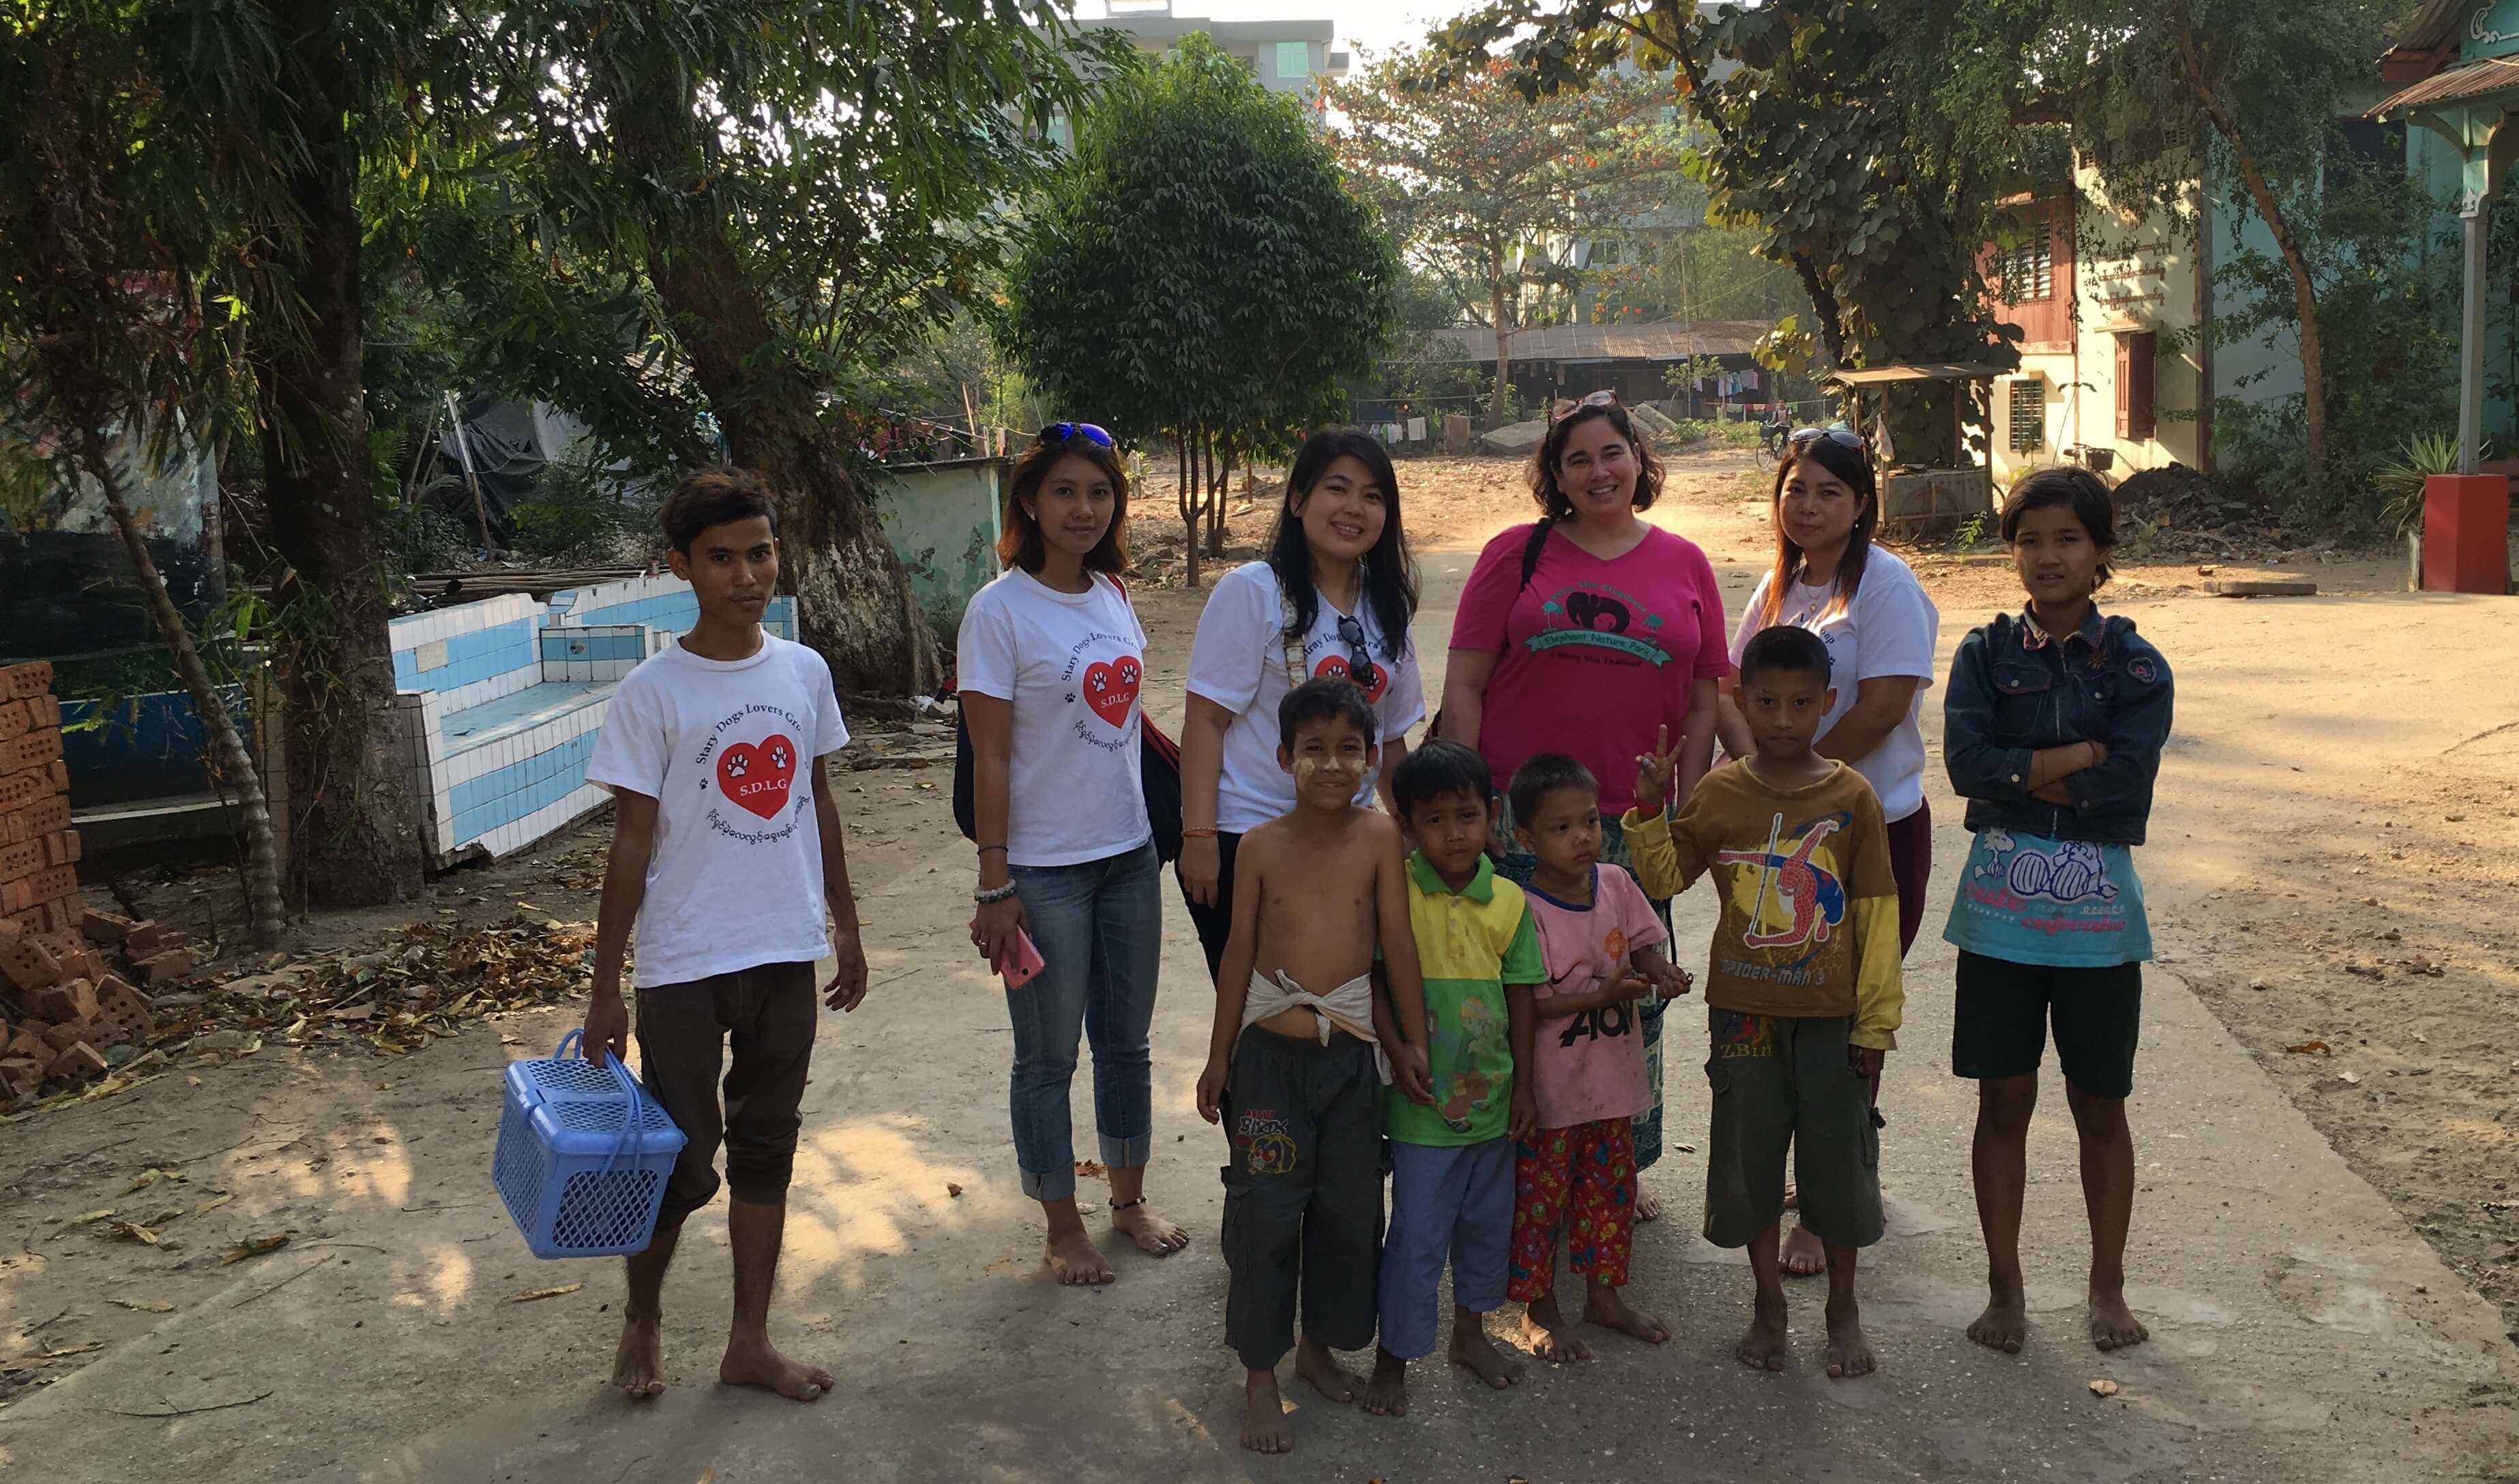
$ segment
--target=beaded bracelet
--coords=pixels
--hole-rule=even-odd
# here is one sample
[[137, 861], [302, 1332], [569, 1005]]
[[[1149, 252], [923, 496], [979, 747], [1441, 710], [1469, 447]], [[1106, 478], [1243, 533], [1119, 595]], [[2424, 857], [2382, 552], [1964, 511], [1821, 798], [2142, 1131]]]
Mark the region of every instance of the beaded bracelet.
[[985, 888], [976, 888], [972, 898], [978, 905], [988, 905], [1013, 898], [1017, 894], [1017, 886], [1010, 882], [1003, 886], [995, 889]]

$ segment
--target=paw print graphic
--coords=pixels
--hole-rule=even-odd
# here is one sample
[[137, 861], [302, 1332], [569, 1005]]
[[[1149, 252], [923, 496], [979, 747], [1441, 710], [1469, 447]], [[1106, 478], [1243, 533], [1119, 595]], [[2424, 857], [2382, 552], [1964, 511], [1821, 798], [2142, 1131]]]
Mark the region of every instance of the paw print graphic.
[[773, 745], [770, 752], [770, 760], [773, 767], [782, 769], [788, 766], [790, 759], [787, 749], [783, 743]]
[[1085, 684], [1087, 689], [1097, 695], [1105, 693], [1109, 690], [1111, 681], [1108, 673], [1092, 672], [1086, 676]]
[[728, 758], [726, 764], [726, 771], [729, 777], [740, 778], [746, 774], [748, 764], [745, 759], [739, 756]]
[[1124, 658], [1118, 662], [1118, 676], [1121, 682], [1133, 685], [1141, 679], [1141, 672], [1138, 662], [1133, 658]]

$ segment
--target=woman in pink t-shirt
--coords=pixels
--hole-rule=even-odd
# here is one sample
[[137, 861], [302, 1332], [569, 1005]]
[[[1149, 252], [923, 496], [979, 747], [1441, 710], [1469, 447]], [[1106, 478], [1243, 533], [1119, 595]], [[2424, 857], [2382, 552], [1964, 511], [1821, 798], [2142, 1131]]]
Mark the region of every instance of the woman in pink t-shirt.
[[[1478, 748], [1489, 763], [1499, 793], [1525, 760], [1542, 752], [1564, 752], [1582, 762], [1602, 785], [1603, 859], [1624, 866], [1629, 862], [1616, 816], [1632, 807], [1636, 761], [1655, 751], [1662, 727], [1681, 739], [1671, 807], [1682, 806], [1710, 764], [1716, 732], [1717, 681], [1730, 673], [1722, 602], [1712, 567], [1697, 545], [1638, 518], [1660, 493], [1663, 469], [1612, 394], [1599, 393], [1562, 410], [1534, 458], [1531, 481], [1543, 517], [1500, 534], [1485, 546], [1464, 590], [1452, 632], [1441, 734]], [[1646, 1003], [1646, 1049], [1655, 1101], [1634, 1129], [1638, 1168], [1650, 1167], [1660, 1156], [1660, 1006]], [[1510, 807], [1499, 810], [1491, 853], [1507, 877], [1526, 885], [1534, 862], [1513, 843]], [[1650, 1220], [1658, 1203], [1645, 1197], [1638, 1214]]]

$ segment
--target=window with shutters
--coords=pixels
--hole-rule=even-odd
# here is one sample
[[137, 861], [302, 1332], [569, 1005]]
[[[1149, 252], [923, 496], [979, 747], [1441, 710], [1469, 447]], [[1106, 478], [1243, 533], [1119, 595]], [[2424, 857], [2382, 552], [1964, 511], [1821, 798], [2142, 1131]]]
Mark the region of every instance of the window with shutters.
[[2115, 354], [2116, 434], [2121, 441], [2142, 442], [2154, 438], [2156, 431], [2155, 394], [2156, 335], [2152, 331], [2120, 332], [2114, 336]]
[[2007, 303], [2017, 304], [2048, 300], [2055, 295], [2052, 224], [2043, 219], [2024, 225], [2025, 239], [2016, 244], [2002, 250], [1998, 258], [2002, 297]]
[[2012, 453], [2035, 453], [2044, 447], [2044, 383], [2040, 377], [2026, 376], [2011, 379], [2008, 384], [2008, 446]]

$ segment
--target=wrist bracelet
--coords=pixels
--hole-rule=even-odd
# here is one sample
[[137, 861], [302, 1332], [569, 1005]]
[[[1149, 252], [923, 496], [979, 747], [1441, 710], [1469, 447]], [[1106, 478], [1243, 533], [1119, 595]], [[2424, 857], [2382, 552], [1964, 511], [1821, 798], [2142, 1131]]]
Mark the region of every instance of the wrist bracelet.
[[1017, 895], [1017, 886], [1010, 882], [1000, 888], [976, 888], [973, 895], [973, 900], [980, 905], [990, 905], [1009, 899]]
[[1004, 853], [1008, 851], [1005, 845], [984, 845], [977, 848], [980, 853], [995, 852]]
[[1218, 830], [1213, 827], [1199, 828], [1185, 828], [1181, 832], [1183, 839], [1217, 839], [1219, 834]]

